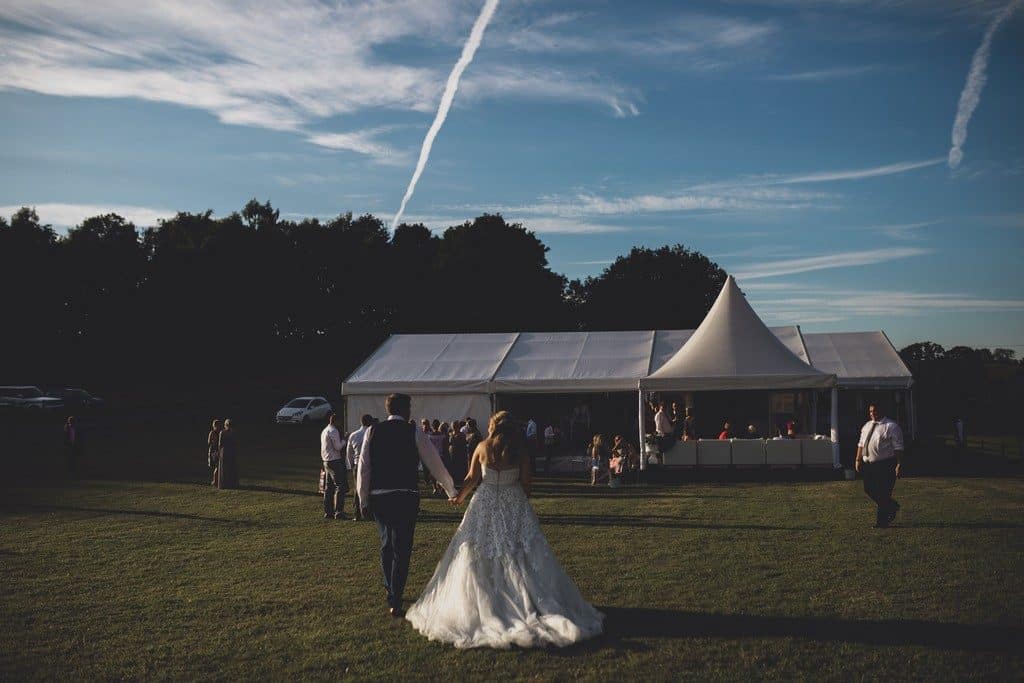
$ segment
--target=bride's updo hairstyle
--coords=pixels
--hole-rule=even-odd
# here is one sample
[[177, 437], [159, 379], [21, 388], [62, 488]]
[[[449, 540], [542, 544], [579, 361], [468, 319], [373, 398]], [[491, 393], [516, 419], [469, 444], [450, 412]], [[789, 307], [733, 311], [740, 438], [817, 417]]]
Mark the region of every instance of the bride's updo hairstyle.
[[488, 430], [490, 434], [484, 443], [486, 459], [486, 464], [492, 468], [499, 460], [508, 463], [518, 463], [522, 450], [522, 430], [509, 411], [503, 409], [490, 417]]

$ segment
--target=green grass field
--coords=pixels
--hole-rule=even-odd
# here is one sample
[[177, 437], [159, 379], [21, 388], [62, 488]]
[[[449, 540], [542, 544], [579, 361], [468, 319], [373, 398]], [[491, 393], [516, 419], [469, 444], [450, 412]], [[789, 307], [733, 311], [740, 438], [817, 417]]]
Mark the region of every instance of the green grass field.
[[[871, 530], [872, 511], [857, 482], [694, 483], [613, 491], [565, 479], [540, 479], [533, 501], [551, 544], [584, 594], [607, 615], [605, 637], [564, 651], [459, 651], [429, 642], [385, 613], [373, 524], [323, 520], [314, 487], [319, 454], [314, 430], [242, 427], [242, 491], [218, 491], [204, 485], [203, 424], [197, 421], [190, 432], [159, 427], [117, 436], [95, 433], [80, 480], [67, 480], [50, 438], [23, 443], [17, 456], [25, 471], [2, 491], [0, 538], [0, 679], [165, 679], [310, 678], [393, 679], [730, 679], [971, 678], [1021, 680], [1024, 660], [1019, 650], [1024, 612], [1022, 508], [1024, 486], [1018, 478], [907, 478], [896, 485], [903, 508], [897, 529]], [[439, 500], [424, 500], [407, 596], [412, 601], [431, 573], [462, 514]]]

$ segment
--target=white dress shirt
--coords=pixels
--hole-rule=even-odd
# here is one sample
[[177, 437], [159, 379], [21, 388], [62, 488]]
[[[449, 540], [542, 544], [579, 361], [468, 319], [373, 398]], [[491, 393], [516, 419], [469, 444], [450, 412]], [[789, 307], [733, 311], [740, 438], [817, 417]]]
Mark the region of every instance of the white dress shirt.
[[347, 442], [346, 453], [346, 464], [348, 469], [354, 471], [357, 465], [362, 445], [363, 439], [366, 433], [367, 427], [362, 426], [350, 434]]
[[[896, 422], [884, 416], [880, 421], [876, 422], [869, 420], [862, 428], [858, 445], [862, 450], [862, 459], [866, 462], [877, 462], [889, 459], [895, 456], [895, 451], [903, 451], [904, 447], [902, 431]], [[867, 436], [871, 434], [869, 443]], [[874, 424], [874, 432], [871, 431]]]
[[326, 428], [322, 431], [320, 439], [321, 443], [321, 457], [324, 462], [329, 462], [339, 460], [343, 457], [345, 447], [339, 431], [335, 425], [328, 424]]
[[655, 428], [658, 435], [662, 436], [671, 435], [673, 430], [671, 421], [667, 414], [662, 410], [658, 410], [655, 415]]
[[537, 429], [538, 431], [537, 423], [532, 419], [528, 421], [526, 429], [526, 437], [531, 440], [535, 440], [537, 436]]
[[[418, 428], [414, 430], [416, 447], [421, 462], [430, 472], [434, 478], [443, 488], [450, 498], [457, 494], [452, 477], [444, 466], [439, 454], [426, 433]], [[376, 495], [397, 492], [408, 492], [417, 493], [418, 489], [370, 489], [371, 475], [371, 466], [369, 448], [373, 430], [372, 426], [366, 429], [361, 446], [358, 464], [356, 487], [361, 501], [369, 501], [371, 495]], [[388, 420], [405, 420], [405, 418], [395, 415], [389, 415]]]

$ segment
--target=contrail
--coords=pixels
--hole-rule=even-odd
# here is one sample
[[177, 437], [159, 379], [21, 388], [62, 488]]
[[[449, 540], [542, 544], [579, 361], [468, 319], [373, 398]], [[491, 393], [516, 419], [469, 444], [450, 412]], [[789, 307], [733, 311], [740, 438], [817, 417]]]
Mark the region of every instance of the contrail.
[[952, 145], [948, 157], [948, 166], [954, 170], [961, 162], [963, 157], [962, 148], [966, 140], [968, 123], [980, 100], [980, 95], [987, 78], [986, 73], [993, 36], [998, 27], [1016, 10], [1022, 0], [1011, 0], [994, 18], [985, 31], [982, 41], [973, 56], [967, 80], [959, 100], [958, 108], [952, 131]]
[[482, 40], [484, 32], [498, 5], [499, 0], [487, 0], [472, 28], [470, 35], [464, 46], [460, 57], [450, 73], [434, 120], [425, 136], [414, 172], [399, 208], [392, 222], [392, 228], [397, 227], [408, 202], [423, 171], [431, 150], [435, 138], [446, 118], [459, 84], [460, 77], [472, 60]]

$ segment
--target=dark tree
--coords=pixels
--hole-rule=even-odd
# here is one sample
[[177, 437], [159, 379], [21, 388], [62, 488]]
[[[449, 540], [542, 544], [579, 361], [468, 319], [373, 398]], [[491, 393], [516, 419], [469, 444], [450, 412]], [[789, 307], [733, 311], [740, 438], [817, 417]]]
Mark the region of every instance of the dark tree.
[[485, 214], [470, 222], [448, 228], [444, 233], [437, 258], [437, 297], [434, 302], [419, 298], [415, 292], [410, 292], [410, 305], [427, 306], [443, 303], [449, 312], [443, 329], [453, 331], [543, 331], [572, 328], [562, 296], [565, 285], [565, 278], [551, 271], [546, 256], [548, 249], [535, 235], [520, 224], [509, 224], [499, 215]]
[[569, 298], [575, 308], [582, 328], [589, 330], [692, 329], [699, 325], [723, 286], [727, 277], [725, 271], [701, 253], [689, 250], [680, 244], [656, 249], [634, 247], [628, 256], [621, 256], [598, 276], [569, 287]]

